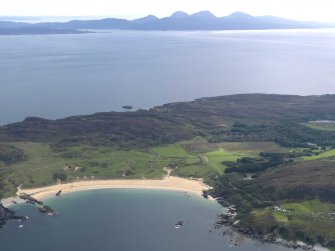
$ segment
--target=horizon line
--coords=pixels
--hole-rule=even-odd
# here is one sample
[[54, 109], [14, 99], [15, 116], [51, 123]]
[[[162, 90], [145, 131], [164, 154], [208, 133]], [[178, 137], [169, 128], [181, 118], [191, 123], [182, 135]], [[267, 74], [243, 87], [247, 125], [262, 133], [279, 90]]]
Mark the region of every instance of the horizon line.
[[[94, 18], [99, 18], [104, 19], [109, 18], [122, 19], [126, 20], [131, 21], [149, 16], [153, 16], [159, 18], [159, 19], [171, 17], [174, 14], [180, 12], [184, 13], [190, 16], [199, 13], [203, 12], [207, 12], [211, 13], [214, 17], [220, 18], [227, 17], [237, 13], [245, 14], [254, 17], [260, 17], [269, 16], [281, 18], [290, 20], [306, 22], [311, 22], [330, 23], [335, 21], [328, 21], [306, 20], [302, 20], [295, 18], [290, 18], [281, 16], [265, 14], [266, 15], [253, 15], [246, 12], [240, 11], [235, 11], [223, 16], [217, 16], [212, 12], [208, 10], [204, 10], [191, 13], [184, 11], [174, 11], [169, 15], [161, 17], [153, 14], [137, 15], [72, 15], [35, 15], [0, 15], [0, 22], [1, 21], [10, 21], [8, 20], [1, 20], [3, 18], [8, 18], [19, 19], [12, 22], [17, 22], [21, 21], [24, 22], [24, 19], [36, 19], [37, 22], [39, 18], [92, 18], [91, 20], [95, 20]], [[67, 21], [71, 21], [75, 19], [71, 19]]]

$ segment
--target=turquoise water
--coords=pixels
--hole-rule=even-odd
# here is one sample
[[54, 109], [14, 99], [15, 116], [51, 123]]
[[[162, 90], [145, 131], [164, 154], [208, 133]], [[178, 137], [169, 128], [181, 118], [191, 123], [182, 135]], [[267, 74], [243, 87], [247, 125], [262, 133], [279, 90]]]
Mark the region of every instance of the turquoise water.
[[[29, 220], [23, 224], [23, 228], [19, 228], [20, 222], [9, 223], [0, 233], [0, 250], [7, 251], [17, 251], [21, 250], [36, 251], [78, 251], [167, 251], [204, 251], [229, 250], [260, 251], [264, 250], [271, 251], [277, 250], [279, 251], [290, 250], [285, 248], [261, 243], [253, 240], [247, 240], [243, 247], [234, 247], [229, 239], [237, 237], [222, 236], [223, 229], [211, 231], [217, 215], [225, 210], [215, 202], [210, 201], [194, 196], [189, 197], [181, 192], [154, 191], [127, 189], [107, 189], [81, 192], [64, 195], [59, 198], [48, 199], [44, 202], [59, 212], [58, 216], [45, 216], [38, 213], [36, 209], [29, 205], [23, 205], [17, 206], [17, 212], [29, 216]], [[175, 229], [173, 224], [182, 219], [184, 223], [181, 229]]]

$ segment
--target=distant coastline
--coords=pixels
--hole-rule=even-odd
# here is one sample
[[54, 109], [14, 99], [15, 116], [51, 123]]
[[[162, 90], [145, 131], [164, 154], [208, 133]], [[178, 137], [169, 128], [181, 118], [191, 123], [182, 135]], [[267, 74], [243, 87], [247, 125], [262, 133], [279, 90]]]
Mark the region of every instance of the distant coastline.
[[192, 30], [256, 30], [283, 29], [307, 29], [330, 28], [334, 28], [333, 24], [292, 20], [274, 16], [254, 16], [241, 12], [236, 12], [224, 17], [218, 17], [208, 11], [202, 11], [193, 14], [177, 11], [168, 17], [160, 18], [152, 15], [132, 20], [113, 18], [107, 18], [92, 20], [73, 20], [65, 22], [49, 22], [31, 23], [4, 21], [0, 21], [0, 28], [41, 29], [52, 29], [54, 33], [58, 29], [68, 29], [75, 32], [81, 29], [109, 29], [132, 30], [151, 30], [164, 31], [169, 30], [174, 31], [179, 30], [183, 31]]
[[55, 35], [76, 34], [81, 34], [92, 33], [92, 31], [87, 31], [76, 29], [66, 29], [52, 28], [32, 27], [19, 27], [13, 28], [3, 27], [3, 25], [1, 25], [1, 20], [0, 22], [0, 36], [3, 35], [7, 35], [5, 36], [12, 35]]

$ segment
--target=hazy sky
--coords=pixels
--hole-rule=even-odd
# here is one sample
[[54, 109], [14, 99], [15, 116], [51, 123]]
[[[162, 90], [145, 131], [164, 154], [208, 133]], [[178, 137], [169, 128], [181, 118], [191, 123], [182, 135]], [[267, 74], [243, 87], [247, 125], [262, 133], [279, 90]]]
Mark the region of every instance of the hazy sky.
[[303, 20], [320, 21], [335, 21], [334, 8], [335, 4], [335, 0], [0, 0], [0, 15], [5, 16], [121, 16], [130, 18], [144, 16], [148, 14], [153, 14], [159, 17], [169, 16], [172, 12], [179, 10], [191, 13], [203, 10], [208, 10], [219, 16], [224, 16], [236, 11], [241, 11], [249, 13], [253, 15], [263, 15], [267, 14]]

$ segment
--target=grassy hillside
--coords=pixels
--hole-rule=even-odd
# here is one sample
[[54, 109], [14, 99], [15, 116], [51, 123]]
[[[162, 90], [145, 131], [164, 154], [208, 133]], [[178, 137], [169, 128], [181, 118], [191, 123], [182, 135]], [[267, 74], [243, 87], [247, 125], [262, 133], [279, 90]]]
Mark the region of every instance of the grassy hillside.
[[[211, 143], [203, 143], [204, 151], [200, 152], [193, 152], [188, 149], [192, 145], [197, 144], [193, 141], [185, 141], [183, 142], [170, 145], [138, 150], [139, 149], [116, 150], [110, 147], [100, 146], [95, 147], [88, 145], [75, 146], [64, 148], [60, 151], [54, 151], [48, 143], [22, 142], [13, 142], [11, 147], [25, 153], [25, 160], [7, 165], [3, 163], [2, 170], [7, 172], [7, 178], [4, 174], [2, 178], [6, 178], [6, 184], [4, 187], [7, 193], [13, 193], [18, 185], [25, 187], [38, 187], [56, 183], [57, 179], [55, 175], [63, 175], [65, 181], [69, 182], [79, 179], [94, 179], [123, 178], [131, 179], [152, 178], [162, 178], [166, 173], [165, 168], [171, 169], [174, 175], [185, 177], [205, 178], [209, 178], [214, 175], [222, 175], [226, 167], [222, 161], [235, 161], [240, 157], [252, 155], [249, 151], [230, 151]], [[208, 152], [206, 149], [217, 149]], [[253, 155], [257, 155], [257, 152], [252, 152]]]
[[245, 175], [237, 174], [231, 174], [220, 177], [219, 179], [212, 183], [215, 188], [213, 192], [215, 196], [220, 196], [237, 206], [243, 225], [255, 235], [261, 234], [262, 235], [270, 234], [279, 237], [303, 241], [311, 244], [320, 243], [326, 246], [333, 247], [335, 238], [335, 201], [334, 197], [335, 191], [335, 185], [334, 181], [335, 173], [335, 161], [325, 160], [315, 160], [313, 161], [298, 161], [292, 164], [276, 167], [260, 173], [254, 174], [253, 179], [244, 179]]
[[248, 225], [252, 227], [257, 226], [257, 231], [263, 231], [267, 233], [269, 226], [277, 228], [279, 233], [285, 238], [300, 240], [313, 244], [316, 243], [321, 243], [326, 246], [331, 240], [334, 240], [335, 232], [334, 226], [335, 222], [334, 218], [335, 204], [327, 203], [323, 203], [318, 200], [307, 200], [305, 201], [279, 204], [279, 206], [256, 210], [251, 212], [250, 216], [247, 220]]
[[312, 129], [318, 130], [331, 131], [335, 131], [335, 123], [319, 122], [315, 121], [311, 121], [307, 123], [302, 124]]

